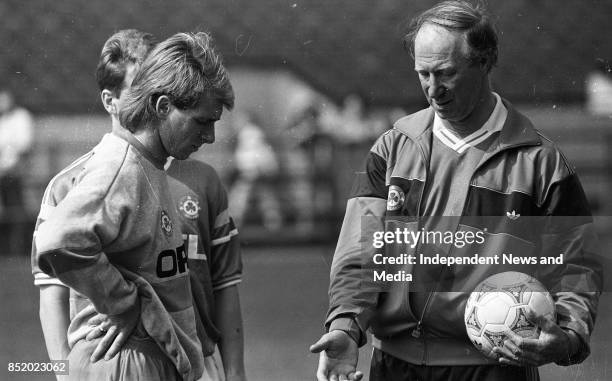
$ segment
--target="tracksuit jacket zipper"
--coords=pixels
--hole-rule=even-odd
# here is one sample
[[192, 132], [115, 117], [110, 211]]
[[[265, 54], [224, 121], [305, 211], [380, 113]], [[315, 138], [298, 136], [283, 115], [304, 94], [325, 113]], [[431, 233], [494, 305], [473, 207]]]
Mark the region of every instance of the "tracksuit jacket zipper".
[[[419, 319], [416, 326], [413, 330], [411, 334], [414, 338], [419, 338], [423, 336], [423, 322], [429, 309], [433, 296], [439, 284], [437, 281], [435, 290], [429, 292], [429, 293]], [[423, 161], [424, 161], [426, 170], [424, 183], [420, 193], [417, 208], [417, 216], [421, 216], [421, 210], [425, 187], [430, 176], [430, 164], [423, 146], [420, 142], [415, 142], [419, 147]], [[482, 166], [494, 157], [508, 150], [520, 147], [527, 146], [540, 145], [540, 143], [520, 143], [505, 147], [487, 157], [481, 162], [478, 165], [471, 176], [469, 184], [471, 185], [474, 176]], [[422, 339], [424, 348], [422, 364], [426, 364], [427, 360], [427, 342], [424, 336]], [[462, 214], [470, 197], [469, 191], [466, 196], [462, 210]], [[446, 269], [444, 266], [440, 271], [440, 275], [438, 279], [440, 279]]]

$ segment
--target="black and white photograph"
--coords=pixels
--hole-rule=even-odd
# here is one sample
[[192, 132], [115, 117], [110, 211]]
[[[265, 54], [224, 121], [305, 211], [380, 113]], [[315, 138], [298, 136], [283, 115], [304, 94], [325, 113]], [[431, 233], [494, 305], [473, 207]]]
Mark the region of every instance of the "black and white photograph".
[[612, 379], [612, 39], [612, 2], [605, 0], [251, 0], [181, 0], [33, 1], [1, 0], [0, 15], [0, 380], [81, 381], [600, 381]]

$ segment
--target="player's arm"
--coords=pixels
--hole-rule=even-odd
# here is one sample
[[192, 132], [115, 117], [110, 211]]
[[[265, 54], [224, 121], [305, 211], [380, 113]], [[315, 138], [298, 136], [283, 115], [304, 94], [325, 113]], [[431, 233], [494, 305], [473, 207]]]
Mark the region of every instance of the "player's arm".
[[[109, 320], [107, 327], [108, 331], [102, 341], [110, 348], [109, 353], [116, 354], [137, 323], [140, 312], [140, 306], [136, 286], [124, 278], [118, 269], [110, 263], [102, 248], [117, 238], [125, 220], [129, 201], [126, 196], [108, 189], [98, 190], [107, 176], [94, 176], [84, 178], [54, 210], [52, 215], [38, 227], [35, 243], [37, 247], [36, 260], [39, 267], [46, 273], [57, 278], [64, 284], [87, 297], [98, 312], [107, 315]], [[100, 356], [107, 348], [99, 348], [94, 357]]]
[[244, 356], [243, 354], [244, 348], [243, 325], [240, 304], [238, 285], [232, 285], [221, 289], [214, 292], [215, 302], [215, 310], [214, 321], [221, 334], [220, 340], [218, 344], [223, 363], [226, 380], [231, 381], [246, 380], [244, 364]]
[[[37, 250], [35, 240], [32, 241], [31, 259], [32, 273], [34, 277], [34, 285], [39, 288], [39, 315], [45, 343], [50, 360], [61, 360], [66, 359], [70, 349], [68, 345], [67, 332], [70, 321], [69, 310], [69, 289], [57, 279], [49, 276], [40, 270], [37, 264], [36, 258]], [[45, 191], [45, 197], [42, 202], [34, 233], [35, 238], [39, 226], [55, 208], [55, 201], [53, 198], [55, 188], [49, 186]]]
[[363, 264], [369, 262], [374, 253], [372, 245], [367, 243], [373, 232], [384, 230], [383, 218], [385, 214], [387, 193], [386, 180], [387, 169], [385, 144], [387, 137], [383, 135], [371, 150], [366, 159], [365, 170], [357, 173], [352, 192], [352, 196], [348, 201], [344, 219], [338, 241], [331, 268], [329, 292], [330, 298], [326, 327], [328, 332], [309, 349], [313, 352], [321, 354], [317, 374], [318, 380], [325, 380], [346, 377], [350, 379], [359, 379], [363, 376], [356, 369], [358, 354], [357, 348], [366, 342], [365, 332], [378, 298], [377, 288], [369, 281], [371, 274], [367, 274]]
[[[57, 278], [69, 287], [86, 296], [91, 301], [98, 312], [110, 315], [117, 315], [133, 307], [137, 301], [137, 293], [135, 285], [125, 280], [117, 268], [112, 265], [103, 251], [96, 250], [88, 245], [78, 248], [73, 246], [69, 249], [60, 242], [70, 236], [78, 236], [84, 241], [88, 240], [78, 227], [76, 232], [64, 232], [66, 230], [79, 225], [84, 227], [83, 223], [70, 224], [54, 224], [49, 220], [41, 225], [37, 239], [37, 244], [39, 248], [38, 261], [40, 268], [46, 273]], [[47, 241], [48, 236], [55, 233], [60, 240], [51, 239]], [[67, 226], [63, 229], [61, 225]]]
[[111, 265], [103, 252], [97, 253], [99, 258], [93, 265], [75, 270], [63, 271], [63, 266], [71, 260], [65, 257], [76, 256], [82, 256], [81, 252], [70, 251], [63, 249], [43, 251], [40, 257], [51, 256], [56, 257], [58, 261], [66, 261], [62, 265], [54, 267], [46, 262], [42, 262], [42, 267], [54, 275], [64, 283], [90, 299], [95, 309], [101, 313], [96, 321], [88, 324], [98, 326], [87, 335], [88, 340], [103, 336], [92, 354], [91, 361], [96, 362], [103, 357], [107, 360], [115, 356], [129, 337], [139, 321], [140, 313], [140, 303], [135, 284], [124, 279], [118, 269]]
[[212, 238], [211, 246], [210, 267], [215, 305], [213, 316], [214, 323], [220, 332], [220, 340], [218, 344], [223, 364], [224, 372], [227, 380], [246, 380], [244, 361], [244, 347], [243, 328], [238, 285], [241, 281], [242, 270], [241, 249], [237, 229], [229, 213], [227, 193], [216, 173], [214, 172], [210, 175], [209, 187], [209, 209], [214, 215], [214, 222], [210, 234]]
[[40, 285], [40, 303], [39, 314], [43, 333], [49, 357], [52, 360], [62, 360], [66, 359], [69, 352], [67, 337], [68, 326], [70, 322], [69, 313], [69, 290], [67, 287], [55, 284]]

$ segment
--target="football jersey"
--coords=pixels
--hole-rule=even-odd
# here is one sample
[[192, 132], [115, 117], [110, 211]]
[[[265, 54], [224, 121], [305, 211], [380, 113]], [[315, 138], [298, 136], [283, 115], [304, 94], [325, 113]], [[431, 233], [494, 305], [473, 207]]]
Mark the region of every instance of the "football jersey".
[[229, 213], [227, 194], [215, 170], [207, 164], [194, 160], [172, 160], [167, 169], [169, 187], [179, 216], [179, 220], [185, 241], [192, 284], [192, 292], [198, 318], [199, 337], [202, 344], [204, 354], [209, 355], [214, 352], [215, 344], [220, 338], [219, 332], [213, 322], [214, 300], [213, 292], [240, 283], [242, 267], [239, 241], [237, 236], [238, 232]]
[[[135, 282], [127, 281], [119, 269], [136, 274], [150, 285], [158, 299], [142, 299], [152, 303], [159, 299], [167, 316], [141, 316], [142, 321], [154, 319], [161, 325], [167, 324], [172, 326], [173, 337], [153, 337], [173, 361], [182, 375], [190, 379], [202, 370], [202, 351], [196, 336], [195, 319], [186, 254], [175, 208], [169, 195], [167, 179], [161, 162], [155, 160], [129, 132], [123, 131], [105, 135], [96, 148], [59, 176], [65, 180], [80, 166], [81, 170], [74, 178], [74, 185], [54, 207], [51, 213], [43, 213], [44, 220], [37, 225], [35, 240], [36, 250], [35, 261], [42, 271], [57, 278], [71, 289], [71, 320], [68, 337], [70, 345], [83, 338], [91, 328], [86, 321], [96, 313], [115, 314], [122, 313], [135, 303], [138, 293]], [[50, 205], [59, 200], [51, 200], [51, 194], [46, 194], [42, 205]], [[46, 281], [39, 276], [38, 283]]]
[[[188, 255], [193, 299], [196, 308], [198, 335], [205, 356], [214, 353], [215, 344], [220, 340], [220, 334], [213, 322], [214, 304], [213, 292], [240, 283], [241, 279], [242, 265], [238, 232], [228, 211], [228, 201], [227, 194], [216, 172], [210, 165], [194, 160], [170, 160], [167, 166], [167, 170], [170, 193], [179, 216], [179, 220]], [[75, 161], [63, 170], [51, 180], [45, 191], [35, 229], [35, 234], [40, 223], [46, 220], [55, 207], [76, 183], [79, 174], [92, 153], [90, 152]], [[34, 241], [32, 247], [32, 269], [35, 285], [40, 286], [51, 284], [64, 285], [60, 280], [41, 271], [36, 262], [36, 246]]]

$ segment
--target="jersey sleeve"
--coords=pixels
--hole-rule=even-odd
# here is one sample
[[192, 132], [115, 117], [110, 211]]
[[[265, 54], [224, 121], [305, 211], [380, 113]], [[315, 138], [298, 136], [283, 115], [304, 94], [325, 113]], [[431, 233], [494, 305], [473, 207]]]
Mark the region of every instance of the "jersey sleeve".
[[37, 253], [36, 238], [40, 224], [49, 218], [52, 214], [57, 204], [64, 199], [69, 191], [74, 185], [84, 163], [91, 158], [93, 151], [91, 151], [76, 160], [53, 177], [44, 191], [39, 213], [36, 220], [33, 236], [31, 251], [31, 261], [32, 273], [34, 277], [34, 286], [54, 285], [65, 286], [60, 280], [42, 271], [38, 265], [36, 257]]
[[114, 181], [120, 168], [114, 170], [98, 166], [84, 175], [63, 201], [55, 207], [52, 214], [39, 225], [35, 239], [37, 264], [43, 272], [58, 279], [65, 284], [90, 299], [98, 312], [112, 315], [122, 313], [136, 303], [137, 291], [133, 283], [126, 281], [117, 268], [110, 263], [102, 248], [119, 238], [125, 215], [129, 210], [129, 204], [138, 205], [136, 201], [130, 199], [130, 193], [117, 191], [121, 186]]
[[207, 198], [211, 204], [208, 209], [214, 212], [214, 221], [211, 225], [211, 275], [213, 291], [217, 291], [224, 288], [240, 283], [242, 274], [242, 265], [240, 244], [238, 235], [238, 231], [229, 212], [227, 192], [215, 172], [214, 180], [216, 184], [213, 191], [214, 197]]
[[37, 218], [33, 235], [31, 254], [32, 273], [34, 277], [34, 285], [39, 287], [42, 286], [51, 285], [66, 286], [59, 279], [48, 274], [42, 271], [38, 265], [37, 258], [37, 253], [36, 238], [40, 224], [44, 222], [52, 212], [55, 207], [56, 206], [47, 204], [44, 200]]

